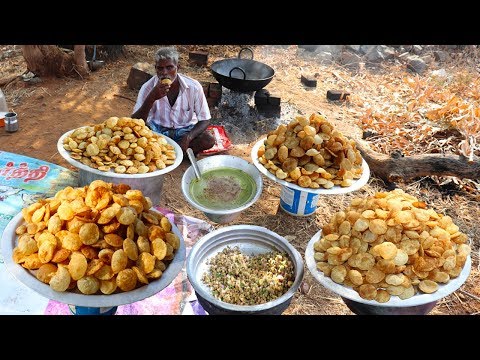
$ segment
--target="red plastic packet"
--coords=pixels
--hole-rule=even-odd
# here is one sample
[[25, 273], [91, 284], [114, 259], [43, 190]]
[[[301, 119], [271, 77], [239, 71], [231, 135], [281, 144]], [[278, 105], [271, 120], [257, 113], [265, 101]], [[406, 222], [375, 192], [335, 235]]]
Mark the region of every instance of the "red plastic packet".
[[215, 144], [212, 148], [202, 151], [201, 154], [205, 155], [209, 155], [228, 150], [233, 146], [225, 131], [224, 127], [220, 125], [211, 125], [207, 127], [207, 131], [213, 136], [215, 140]]

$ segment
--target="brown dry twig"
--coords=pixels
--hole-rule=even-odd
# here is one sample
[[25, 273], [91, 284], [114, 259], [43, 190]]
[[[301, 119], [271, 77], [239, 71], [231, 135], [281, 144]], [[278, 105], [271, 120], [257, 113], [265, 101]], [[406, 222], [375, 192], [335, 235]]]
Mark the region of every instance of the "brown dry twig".
[[480, 301], [480, 297], [478, 297], [468, 292], [463, 290], [459, 290], [460, 293], [461, 291], [461, 293], [466, 295], [478, 301]]
[[136, 103], [136, 100], [134, 100], [128, 97], [118, 94], [114, 94], [114, 96], [115, 96], [129, 100], [135, 103]]

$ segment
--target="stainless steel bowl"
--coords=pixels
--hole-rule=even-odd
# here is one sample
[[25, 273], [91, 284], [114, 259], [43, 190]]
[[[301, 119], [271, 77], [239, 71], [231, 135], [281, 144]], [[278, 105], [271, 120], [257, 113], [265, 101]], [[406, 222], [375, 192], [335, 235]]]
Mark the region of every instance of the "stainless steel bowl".
[[183, 153], [180, 147], [176, 142], [165, 136], [167, 142], [174, 147], [176, 155], [175, 163], [168, 166], [164, 169], [142, 174], [124, 174], [116, 173], [112, 170], [109, 172], [104, 172], [90, 167], [70, 157], [70, 153], [63, 148], [63, 140], [75, 130], [71, 130], [62, 135], [57, 142], [57, 150], [64, 159], [79, 170], [79, 186], [89, 185], [93, 180], [102, 180], [106, 182], [118, 184], [121, 183], [129, 185], [133, 189], [141, 190], [144, 196], [148, 196], [154, 205], [159, 205], [165, 174], [173, 170], [180, 165], [183, 159]]
[[421, 305], [400, 307], [396, 306], [383, 306], [371, 305], [348, 299], [349, 298], [342, 297], [342, 299], [349, 309], [354, 313], [358, 315], [425, 315], [429, 313], [436, 305], [438, 301], [434, 301], [420, 304]]
[[[147, 284], [130, 291], [116, 293], [108, 295], [101, 294], [97, 295], [86, 295], [81, 293], [78, 289], [74, 292], [67, 291], [63, 292], [54, 291], [49, 285], [38, 280], [36, 276], [36, 270], [28, 270], [13, 261], [12, 254], [14, 249], [18, 244], [18, 236], [15, 232], [15, 229], [25, 222], [21, 211], [8, 223], [1, 237], [0, 247], [3, 255], [6, 268], [16, 279], [29, 288], [47, 299], [51, 299], [62, 303], [85, 308], [97, 308], [97, 314], [107, 310], [98, 308], [107, 308], [136, 302], [152, 296], [161, 291], [171, 283], [177, 276], [183, 268], [186, 256], [186, 251], [185, 242], [182, 234], [175, 224], [172, 222], [172, 232], [176, 234], [180, 240], [180, 246], [175, 253], [174, 258], [169, 264], [160, 278]], [[4, 286], [10, 286], [6, 282]], [[158, 210], [150, 209], [156, 212]]]
[[263, 184], [261, 175], [257, 168], [245, 160], [231, 155], [216, 155], [202, 159], [197, 162], [200, 172], [204, 172], [210, 170], [221, 167], [228, 167], [242, 170], [243, 171], [251, 176], [255, 182], [256, 186], [256, 192], [253, 198], [245, 204], [237, 208], [226, 210], [217, 210], [206, 208], [195, 201], [190, 194], [190, 182], [197, 177], [192, 166], [189, 167], [182, 177], [182, 191], [185, 198], [190, 204], [204, 213], [211, 221], [222, 224], [231, 222], [238, 218], [243, 210], [249, 207], [257, 201], [261, 195]]
[[323, 286], [341, 297], [344, 302], [351, 311], [358, 315], [426, 315], [434, 308], [438, 300], [451, 294], [464, 284], [470, 273], [471, 267], [471, 257], [469, 256], [459, 276], [450, 280], [448, 283], [439, 285], [439, 289], [435, 292], [431, 294], [421, 293], [416, 293], [413, 297], [403, 300], [396, 296], [392, 296], [388, 302], [380, 303], [373, 300], [366, 300], [360, 297], [356, 291], [349, 287], [336, 283], [329, 277], [324, 275], [321, 271], [317, 269], [314, 257], [314, 245], [321, 237], [321, 229], [311, 239], [307, 245], [305, 253], [305, 261], [310, 272], [317, 281]]
[[[301, 256], [295, 248], [283, 237], [263, 227], [251, 225], [234, 225], [218, 229], [202, 237], [192, 248], [188, 256], [186, 264], [187, 276], [194, 289], [198, 299], [203, 308], [211, 315], [242, 315], [246, 314], [259, 315], [278, 315], [287, 309], [290, 304], [294, 294], [300, 285], [304, 274], [304, 264]], [[293, 284], [287, 292], [276, 299], [263, 304], [255, 305], [234, 305], [219, 300], [213, 296], [208, 286], [203, 283], [201, 279], [203, 275], [208, 269], [207, 261], [228, 246], [233, 247], [237, 246], [244, 254], [259, 254], [275, 250], [286, 252], [294, 264], [295, 272], [295, 279]]]

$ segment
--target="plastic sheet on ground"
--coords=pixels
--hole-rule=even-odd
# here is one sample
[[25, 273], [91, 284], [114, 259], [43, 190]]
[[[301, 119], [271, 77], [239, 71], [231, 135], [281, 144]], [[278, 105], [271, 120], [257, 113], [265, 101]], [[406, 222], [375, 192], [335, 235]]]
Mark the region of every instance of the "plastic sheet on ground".
[[215, 144], [212, 148], [205, 150], [200, 153], [203, 155], [211, 155], [225, 151], [229, 150], [233, 146], [226, 132], [224, 127], [220, 125], [210, 125], [206, 130], [213, 136], [215, 140]]

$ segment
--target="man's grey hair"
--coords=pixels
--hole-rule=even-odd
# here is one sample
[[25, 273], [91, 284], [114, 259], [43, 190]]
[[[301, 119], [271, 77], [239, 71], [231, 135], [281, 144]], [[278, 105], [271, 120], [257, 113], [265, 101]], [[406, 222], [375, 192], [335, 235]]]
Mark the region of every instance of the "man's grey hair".
[[166, 59], [172, 60], [177, 66], [179, 59], [179, 55], [175, 47], [163, 47], [158, 50], [155, 56], [155, 61], [157, 62], [161, 60], [168, 60]]

